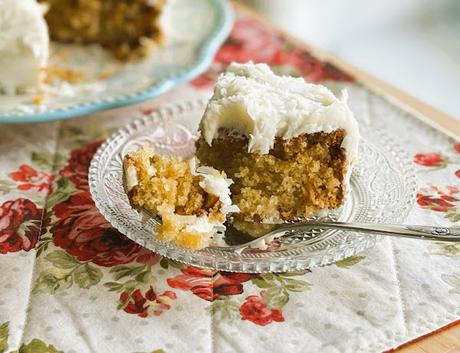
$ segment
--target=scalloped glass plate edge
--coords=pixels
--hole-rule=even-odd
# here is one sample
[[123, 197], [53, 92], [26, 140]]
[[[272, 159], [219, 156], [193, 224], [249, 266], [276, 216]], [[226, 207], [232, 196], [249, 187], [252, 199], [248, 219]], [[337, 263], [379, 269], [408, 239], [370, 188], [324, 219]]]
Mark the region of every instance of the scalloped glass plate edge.
[[[156, 140], [161, 148], [168, 148], [168, 152], [190, 153], [190, 143], [195, 138], [193, 131], [182, 124], [194, 125], [204, 109], [204, 101], [182, 101], [165, 106], [149, 116], [136, 120], [121, 128], [98, 149], [91, 163], [89, 171], [89, 187], [96, 206], [107, 220], [118, 230], [141, 245], [163, 256], [191, 265], [226, 271], [259, 273], [268, 272], [284, 272], [305, 269], [329, 264], [357, 254], [375, 245], [380, 236], [344, 231], [331, 232], [317, 243], [313, 245], [299, 245], [293, 249], [264, 253], [239, 255], [229, 252], [216, 252], [211, 249], [196, 251], [180, 248], [168, 243], [158, 241], [151, 235], [155, 227], [148, 222], [142, 223], [137, 212], [126, 206], [127, 198], [122, 189], [120, 178], [121, 156], [113, 151], [126, 151], [126, 147], [133, 143], [138, 143], [136, 139], [143, 142], [160, 129], [175, 131], [180, 135], [166, 137], [171, 145], [167, 146], [160, 138]], [[338, 214], [339, 219], [345, 213], [355, 221], [387, 223], [401, 223], [409, 213], [414, 200], [417, 186], [414, 172], [408, 154], [383, 131], [362, 126], [361, 131], [363, 136], [359, 160], [351, 178], [352, 189], [349, 198], [354, 200], [346, 203], [343, 210]], [[109, 182], [111, 196], [107, 198], [104, 182], [107, 178], [106, 172], [109, 178], [115, 178]], [[130, 217], [121, 217], [117, 207], [124, 207], [123, 212], [131, 212]], [[386, 163], [386, 168], [379, 168], [374, 164], [376, 158], [380, 158], [379, 163]], [[372, 144], [367, 141], [379, 141], [379, 147]], [[383, 178], [390, 178], [386, 183]]]

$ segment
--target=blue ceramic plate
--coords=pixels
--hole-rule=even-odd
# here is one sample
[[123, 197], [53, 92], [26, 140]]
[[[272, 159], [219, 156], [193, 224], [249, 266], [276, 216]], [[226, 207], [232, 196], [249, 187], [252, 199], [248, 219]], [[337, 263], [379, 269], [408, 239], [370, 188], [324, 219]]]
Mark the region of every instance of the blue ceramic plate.
[[[167, 40], [161, 47], [155, 48], [149, 57], [138, 62], [124, 63], [118, 62], [97, 46], [87, 46], [52, 44], [50, 66], [69, 69], [83, 74], [84, 80], [71, 84], [59, 80], [43, 85], [42, 89], [45, 93], [40, 96], [34, 94], [9, 97], [0, 95], [0, 123], [16, 123], [39, 122], [70, 118], [108, 109], [134, 104], [156, 96], [183, 82], [194, 78], [206, 70], [210, 64], [216, 51], [230, 32], [233, 20], [232, 12], [226, 0], [175, 0], [167, 7], [163, 19]], [[31, 103], [34, 99], [43, 98], [41, 104]]]

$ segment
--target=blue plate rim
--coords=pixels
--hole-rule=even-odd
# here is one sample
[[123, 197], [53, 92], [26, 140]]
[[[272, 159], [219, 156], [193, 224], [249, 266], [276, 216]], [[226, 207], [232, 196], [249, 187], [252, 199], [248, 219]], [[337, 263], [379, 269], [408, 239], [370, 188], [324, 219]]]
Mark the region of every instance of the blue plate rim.
[[234, 14], [227, 0], [209, 0], [217, 10], [220, 15], [212, 33], [199, 45], [198, 50], [197, 59], [189, 66], [171, 77], [166, 77], [152, 85], [148, 89], [125, 95], [91, 103], [83, 103], [78, 105], [41, 113], [9, 116], [0, 115], [0, 124], [15, 124], [39, 122], [45, 122], [68, 119], [93, 113], [126, 106], [142, 102], [148, 99], [153, 98], [169, 90], [175, 86], [195, 78], [207, 70], [214, 58], [215, 54], [230, 32], [234, 21]]

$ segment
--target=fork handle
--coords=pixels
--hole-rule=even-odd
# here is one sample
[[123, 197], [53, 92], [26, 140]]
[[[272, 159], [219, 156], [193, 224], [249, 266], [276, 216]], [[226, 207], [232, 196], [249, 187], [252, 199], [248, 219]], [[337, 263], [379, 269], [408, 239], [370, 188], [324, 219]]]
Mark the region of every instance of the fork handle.
[[[436, 226], [406, 225], [381, 224], [363, 223], [332, 222], [312, 222], [308, 224], [308, 228], [314, 227], [323, 228], [342, 229], [360, 232], [367, 232], [383, 234], [391, 236], [403, 237], [417, 239], [444, 241], [460, 242], [460, 228]], [[302, 225], [298, 224], [299, 227], [307, 225]]]

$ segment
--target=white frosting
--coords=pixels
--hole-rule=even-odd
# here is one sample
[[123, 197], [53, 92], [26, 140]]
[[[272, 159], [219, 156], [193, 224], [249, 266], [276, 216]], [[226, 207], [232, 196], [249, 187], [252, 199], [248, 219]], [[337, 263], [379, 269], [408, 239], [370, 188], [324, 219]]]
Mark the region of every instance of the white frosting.
[[[190, 171], [193, 176], [199, 176], [203, 178], [199, 182], [199, 186], [208, 193], [218, 197], [222, 205], [220, 211], [225, 215], [230, 212], [239, 212], [239, 208], [231, 202], [229, 186], [234, 182], [230, 179], [225, 179], [216, 169], [205, 166], [196, 167], [196, 160], [194, 157], [189, 160], [189, 165]], [[212, 244], [222, 244], [222, 235], [226, 228], [225, 225], [217, 220], [212, 220], [206, 215], [196, 216], [198, 215], [179, 215], [174, 213], [167, 216], [170, 220], [180, 225], [185, 232], [195, 233], [199, 233], [207, 236], [202, 238], [203, 243], [199, 247], [206, 247]]]
[[147, 172], [148, 176], [150, 176], [151, 177], [156, 175], [156, 169], [153, 165], [149, 165], [148, 169], [147, 167]]
[[137, 171], [134, 165], [130, 165], [124, 170], [126, 171], [125, 175], [126, 179], [126, 184], [128, 191], [131, 191], [134, 187], [138, 185]]
[[221, 235], [224, 230], [225, 232], [225, 226], [218, 222], [214, 222], [210, 221], [208, 217], [204, 215], [198, 217], [194, 215], [180, 215], [174, 214], [169, 216], [175, 223], [180, 224], [183, 228], [185, 232], [205, 234], [209, 235], [205, 242], [204, 247], [208, 246], [212, 243], [213, 245], [221, 241]]
[[220, 128], [225, 128], [231, 133], [245, 136], [249, 138], [249, 152], [257, 151], [263, 154], [267, 154], [274, 144], [275, 137], [289, 139], [306, 133], [325, 132], [331, 132], [338, 129], [346, 129], [346, 135], [342, 147], [346, 150], [348, 161], [352, 161], [356, 158], [359, 138], [359, 131], [357, 122], [347, 104], [347, 95], [345, 90], [340, 98], [335, 97], [333, 93], [324, 86], [306, 83], [302, 78], [275, 75], [266, 64], [254, 64], [250, 62], [245, 64], [231, 63], [226, 72], [220, 75], [216, 84], [212, 98], [209, 102], [199, 127], [204, 138], [210, 146], [214, 138], [218, 137]]
[[196, 162], [195, 157], [189, 160], [189, 165], [192, 175], [198, 175], [203, 177], [203, 180], [199, 182], [200, 187], [205, 191], [210, 194], [218, 196], [221, 203], [222, 204], [221, 211], [224, 215], [231, 212], [240, 212], [239, 208], [235, 205], [233, 205], [230, 196], [231, 192], [229, 186], [234, 182], [230, 179], [221, 177], [216, 169], [206, 166], [201, 166], [196, 169]]
[[187, 225], [185, 229], [188, 232], [208, 233], [212, 233], [216, 232], [216, 226], [220, 225], [220, 223], [212, 222], [210, 222], [207, 216], [201, 216], [199, 217], [195, 217], [195, 220]]
[[18, 89], [23, 90], [36, 87], [39, 83], [41, 70], [47, 63], [49, 52], [49, 38], [47, 26], [43, 17], [44, 7], [40, 5], [34, 0], [0, 0], [0, 91], [9, 94], [15, 94]]

